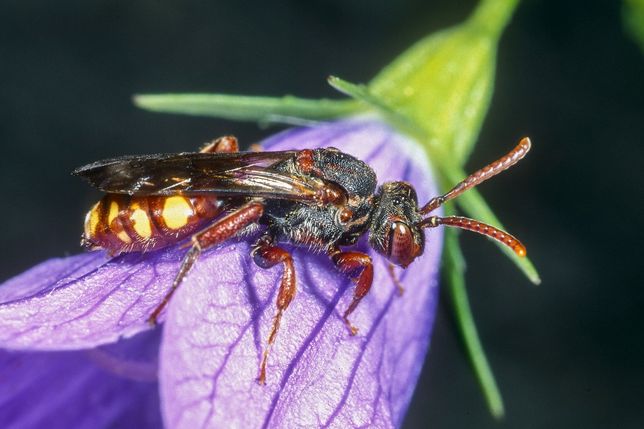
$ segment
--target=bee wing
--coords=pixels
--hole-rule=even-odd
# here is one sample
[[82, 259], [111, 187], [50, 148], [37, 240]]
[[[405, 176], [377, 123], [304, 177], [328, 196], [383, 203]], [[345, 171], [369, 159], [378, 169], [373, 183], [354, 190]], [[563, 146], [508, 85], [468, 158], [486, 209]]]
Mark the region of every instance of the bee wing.
[[82, 177], [94, 187], [106, 193], [126, 194], [140, 196], [167, 195], [195, 195], [209, 193], [225, 196], [251, 196], [269, 198], [299, 200], [312, 200], [325, 183], [319, 180], [296, 177], [275, 170], [270, 166], [296, 156], [297, 151], [279, 151], [275, 152], [205, 153], [187, 153], [128, 156], [98, 161], [76, 169], [72, 174]]

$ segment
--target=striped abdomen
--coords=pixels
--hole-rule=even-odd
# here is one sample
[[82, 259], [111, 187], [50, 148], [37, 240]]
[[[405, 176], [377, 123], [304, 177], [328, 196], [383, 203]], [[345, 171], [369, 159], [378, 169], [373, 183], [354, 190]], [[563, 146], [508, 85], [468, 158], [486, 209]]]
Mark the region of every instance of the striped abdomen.
[[106, 249], [112, 254], [136, 251], [144, 251], [158, 249], [174, 243], [196, 232], [224, 210], [228, 200], [222, 200], [214, 196], [199, 196], [195, 197], [171, 196], [138, 197], [125, 195], [107, 194], [86, 214], [82, 244], [92, 249]]

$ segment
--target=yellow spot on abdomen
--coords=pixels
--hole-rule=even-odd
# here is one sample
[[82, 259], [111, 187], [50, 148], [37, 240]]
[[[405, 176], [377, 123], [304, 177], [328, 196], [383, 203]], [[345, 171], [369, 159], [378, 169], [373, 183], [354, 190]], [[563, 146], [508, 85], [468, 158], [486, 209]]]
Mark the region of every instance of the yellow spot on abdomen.
[[98, 210], [100, 202], [94, 205], [86, 215], [85, 219], [84, 228], [84, 233], [86, 238], [90, 238], [95, 235], [98, 224], [99, 223], [100, 215]]
[[111, 231], [113, 231], [118, 239], [127, 244], [131, 243], [131, 239], [125, 230], [123, 230], [120, 223], [113, 225], [113, 221], [118, 217], [120, 209], [119, 204], [115, 201], [111, 201], [108, 214], [107, 224]]
[[107, 219], [108, 226], [111, 225], [112, 221], [118, 216], [119, 210], [119, 206], [117, 202], [115, 201], [111, 201], [108, 216], [108, 221]]
[[121, 241], [128, 244], [131, 243], [132, 240], [131, 239], [126, 232], [125, 230], [118, 232], [116, 235]]
[[137, 203], [133, 203], [130, 208], [131, 210], [130, 220], [132, 221], [132, 225], [136, 233], [142, 238], [147, 239], [151, 237], [152, 233], [149, 216]]
[[179, 229], [185, 226], [195, 211], [189, 201], [185, 197], [179, 196], [174, 196], [166, 199], [164, 203], [162, 215], [165, 225], [171, 229]]

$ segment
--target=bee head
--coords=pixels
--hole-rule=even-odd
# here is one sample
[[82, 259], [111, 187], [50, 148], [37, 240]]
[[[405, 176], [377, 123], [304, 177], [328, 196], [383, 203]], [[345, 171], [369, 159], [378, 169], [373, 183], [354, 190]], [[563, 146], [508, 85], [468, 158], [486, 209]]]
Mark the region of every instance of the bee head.
[[405, 268], [417, 257], [423, 253], [425, 239], [422, 227], [417, 226], [421, 219], [418, 210], [418, 204], [416, 192], [410, 184], [405, 182], [389, 182], [382, 185], [378, 192], [376, 206], [371, 219], [369, 230], [369, 243], [376, 251], [384, 256], [392, 263]]

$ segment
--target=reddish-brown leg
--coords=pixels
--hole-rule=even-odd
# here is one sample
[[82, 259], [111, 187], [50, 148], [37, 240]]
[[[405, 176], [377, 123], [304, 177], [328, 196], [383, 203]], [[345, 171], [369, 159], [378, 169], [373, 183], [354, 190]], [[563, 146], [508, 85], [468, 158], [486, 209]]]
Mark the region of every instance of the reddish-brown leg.
[[264, 385], [266, 378], [266, 368], [267, 360], [270, 349], [274, 342], [279, 329], [282, 315], [291, 302], [295, 295], [296, 291], [296, 277], [292, 257], [287, 251], [272, 244], [273, 240], [270, 236], [263, 236], [258, 241], [253, 248], [252, 255], [256, 264], [262, 268], [268, 269], [280, 263], [283, 263], [284, 269], [280, 284], [276, 303], [277, 309], [260, 366], [260, 370], [258, 378], [258, 383]]
[[352, 251], [341, 251], [337, 249], [329, 253], [333, 262], [339, 270], [353, 280], [356, 284], [352, 301], [343, 315], [343, 319], [352, 336], [358, 333], [358, 328], [352, 325], [348, 319], [349, 315], [356, 309], [362, 299], [370, 290], [373, 280], [373, 265], [370, 257], [364, 253]]
[[399, 297], [400, 295], [401, 297], [404, 293], [404, 288], [402, 285], [395, 272], [395, 266], [391, 263], [387, 262], [387, 267], [388, 273], [393, 282], [397, 289]]
[[206, 144], [200, 149], [199, 153], [234, 153], [239, 151], [238, 143], [237, 139], [233, 136], [224, 136], [216, 139], [211, 142]]
[[[349, 208], [345, 207], [347, 203], [347, 196], [346, 191], [338, 185], [331, 182], [326, 182], [324, 187], [319, 190], [316, 196], [317, 202], [322, 205], [331, 204], [343, 207], [343, 216], [350, 220], [353, 214]], [[312, 175], [320, 178], [324, 178], [324, 172], [315, 166], [314, 155], [314, 151], [310, 149], [303, 149], [296, 154], [295, 165], [300, 173], [306, 175]]]
[[258, 221], [263, 214], [264, 206], [261, 202], [255, 201], [251, 201], [216, 221], [212, 225], [198, 233], [192, 236], [192, 243], [182, 262], [179, 270], [170, 289], [166, 294], [161, 302], [149, 317], [148, 322], [154, 326], [159, 315], [168, 303], [174, 293], [196, 261], [203, 250], [221, 243], [233, 237], [243, 229], [249, 225]]
[[296, 156], [296, 165], [301, 172], [305, 174], [309, 174], [314, 173], [319, 177], [323, 176], [323, 172], [314, 166], [315, 164], [313, 154], [313, 150], [309, 149], [302, 149]]

